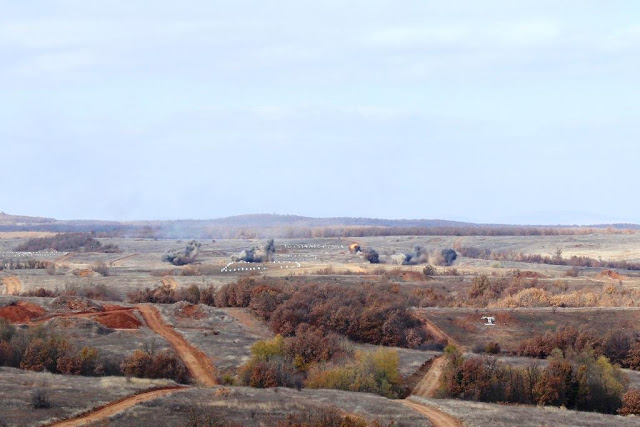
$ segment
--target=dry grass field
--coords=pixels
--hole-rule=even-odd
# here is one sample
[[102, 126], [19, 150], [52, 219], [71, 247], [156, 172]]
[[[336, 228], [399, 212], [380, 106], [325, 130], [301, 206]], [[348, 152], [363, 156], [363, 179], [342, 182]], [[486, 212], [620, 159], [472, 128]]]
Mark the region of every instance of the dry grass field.
[[428, 399], [417, 397], [411, 397], [410, 400], [420, 403], [431, 405], [461, 420], [465, 427], [479, 427], [490, 426], [505, 427], [517, 425], [522, 426], [565, 427], [577, 427], [636, 426], [640, 425], [640, 420], [636, 417], [626, 417], [574, 411], [550, 407], [536, 407], [516, 405], [503, 405], [447, 399]]
[[[128, 296], [131, 292], [162, 287], [181, 291], [191, 287], [219, 289], [243, 277], [270, 278], [292, 286], [322, 285], [358, 289], [372, 285], [415, 296], [412, 311], [435, 338], [454, 343], [469, 352], [474, 345], [499, 342], [502, 362], [524, 367], [533, 360], [511, 356], [521, 341], [534, 334], [554, 331], [563, 326], [588, 327], [602, 335], [612, 330], [639, 331], [640, 299], [635, 293], [640, 287], [640, 273], [629, 271], [602, 274], [602, 269], [582, 268], [578, 277], [567, 277], [568, 266], [484, 260], [459, 257], [451, 267], [436, 266], [434, 277], [423, 275], [424, 265], [399, 265], [392, 262], [394, 255], [411, 252], [416, 244], [435, 252], [446, 248], [466, 246], [549, 256], [559, 247], [566, 256], [578, 255], [611, 260], [640, 261], [640, 234], [598, 234], [567, 236], [478, 237], [372, 237], [353, 239], [277, 239], [274, 263], [236, 264], [225, 271], [233, 256], [250, 247], [264, 244], [263, 240], [224, 239], [202, 242], [195, 264], [177, 267], [161, 260], [165, 252], [183, 249], [187, 241], [140, 239], [101, 239], [104, 244], [118, 245], [122, 253], [67, 252], [32, 255], [52, 262], [55, 268], [39, 269], [6, 269], [0, 272], [0, 316], [14, 316], [13, 323], [50, 327], [70, 338], [76, 345], [94, 347], [117, 364], [138, 349], [153, 349], [156, 353], [174, 346], [150, 327]], [[231, 425], [271, 425], [294, 414], [303, 414], [332, 407], [341, 413], [352, 414], [370, 422], [377, 419], [385, 425], [394, 420], [398, 425], [429, 425], [423, 414], [400, 402], [373, 395], [332, 390], [257, 389], [221, 386], [207, 389], [192, 388], [131, 405], [108, 419], [114, 425], [159, 425], [183, 425], [213, 417], [228, 420]], [[71, 416], [155, 386], [174, 384], [170, 381], [53, 375], [0, 367], [1, 399], [0, 421], [8, 425], [34, 425]], [[154, 304], [163, 323], [211, 362], [216, 378], [236, 378], [240, 367], [250, 360], [254, 343], [275, 336], [269, 325], [246, 307], [217, 307], [179, 302], [170, 304]], [[469, 425], [584, 425], [637, 425], [636, 419], [544, 408], [429, 399], [418, 403], [438, 408]], [[555, 298], [586, 293], [612, 296], [589, 305], [563, 308], [546, 306], [513, 308], [501, 307], [503, 295], [494, 298], [470, 299], [475, 279], [485, 274], [491, 283], [512, 283], [519, 270], [523, 287], [545, 289]], [[417, 387], [441, 352], [434, 350], [397, 348], [399, 373], [409, 388]], [[0, 235], [0, 251], [5, 259], [28, 259], [28, 254], [12, 254], [11, 250], [28, 239], [32, 234]], [[41, 381], [51, 393], [51, 409], [31, 410], [29, 392]], [[52, 297], [26, 297], [19, 294], [41, 289], [60, 293], [91, 296], [91, 301], [79, 298], [77, 303], [63, 303]], [[379, 253], [381, 264], [370, 264], [359, 254], [349, 253], [348, 245], [354, 241]], [[377, 346], [344, 341], [352, 350], [374, 350]], [[626, 369], [632, 387], [640, 386], [640, 373]], [[480, 318], [485, 315], [496, 316], [496, 326], [487, 327]], [[104, 302], [91, 295], [97, 289], [101, 292]], [[607, 307], [596, 306], [606, 300]]]
[[[127, 381], [124, 377], [106, 377], [98, 378], [48, 374], [50, 373], [33, 372], [11, 368], [0, 367], [0, 425], [15, 426], [37, 426], [60, 419], [68, 418], [93, 408], [119, 399], [143, 390], [176, 384], [171, 381], [165, 380], [154, 380], [133, 378]], [[31, 407], [32, 394], [35, 389], [44, 390], [52, 408], [35, 410]]]
[[[444, 331], [456, 341], [467, 348], [471, 348], [477, 343], [498, 342], [504, 351], [516, 351], [520, 342], [536, 333], [540, 334], [549, 331], [555, 331], [564, 326], [587, 327], [603, 336], [611, 330], [625, 330], [632, 331], [637, 330], [640, 320], [640, 309], [618, 309], [612, 308], [593, 309], [589, 308], [583, 309], [564, 308], [552, 309], [545, 308], [537, 309], [524, 308], [520, 309], [445, 309], [421, 309], [417, 310], [419, 316], [423, 316]], [[496, 326], [485, 326], [481, 316], [495, 316]]]
[[280, 388], [270, 389], [256, 389], [241, 387], [219, 387], [212, 389], [195, 389], [167, 396], [129, 409], [111, 418], [110, 423], [117, 426], [155, 426], [158, 419], [162, 419], [165, 425], [187, 425], [195, 419], [199, 419], [200, 425], [206, 425], [207, 420], [224, 420], [225, 425], [236, 426], [254, 425], [263, 426], [277, 425], [278, 421], [285, 421], [289, 415], [305, 415], [328, 408], [336, 408], [339, 412], [352, 415], [371, 423], [378, 421], [383, 426], [392, 424], [404, 426], [430, 426], [428, 419], [419, 413], [405, 407], [399, 402], [364, 393], [353, 393], [334, 390], [296, 390]]

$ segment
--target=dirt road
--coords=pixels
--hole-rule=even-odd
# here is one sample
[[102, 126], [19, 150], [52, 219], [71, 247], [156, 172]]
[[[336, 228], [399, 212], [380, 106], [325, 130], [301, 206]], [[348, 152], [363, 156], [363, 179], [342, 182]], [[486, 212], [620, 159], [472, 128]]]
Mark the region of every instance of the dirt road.
[[428, 371], [413, 390], [412, 395], [423, 397], [434, 397], [436, 392], [438, 389], [440, 380], [446, 360], [444, 354], [434, 359]]
[[2, 282], [5, 286], [5, 290], [4, 290], [3, 294], [8, 295], [19, 295], [22, 290], [22, 284], [18, 276], [14, 276], [2, 277]]
[[267, 326], [263, 323], [255, 316], [244, 308], [224, 308], [223, 311], [231, 317], [238, 321], [248, 332], [262, 339], [268, 339], [273, 337], [274, 335]]
[[210, 387], [217, 384], [216, 375], [216, 371], [211, 361], [206, 355], [186, 341], [183, 336], [173, 329], [170, 325], [166, 324], [158, 310], [154, 307], [149, 305], [139, 305], [138, 308], [148, 326], [156, 333], [167, 339], [184, 362], [194, 380], [205, 386]]
[[137, 255], [139, 255], [136, 253], [132, 253], [117, 259], [110, 262], [110, 267], [114, 267], [118, 266], [124, 261]]
[[449, 335], [435, 324], [424, 316], [417, 316], [422, 320], [425, 327], [435, 338], [442, 341], [446, 341], [448, 344], [455, 345], [459, 350], [464, 351], [464, 347], [458, 342]]
[[405, 399], [401, 402], [406, 406], [428, 417], [434, 427], [462, 427], [463, 425], [461, 421], [442, 411], [436, 408]]
[[175, 387], [163, 388], [137, 394], [95, 409], [74, 419], [62, 421], [52, 424], [49, 426], [62, 427], [68, 427], [85, 425], [103, 420], [140, 403], [151, 400], [185, 389], [185, 387]]

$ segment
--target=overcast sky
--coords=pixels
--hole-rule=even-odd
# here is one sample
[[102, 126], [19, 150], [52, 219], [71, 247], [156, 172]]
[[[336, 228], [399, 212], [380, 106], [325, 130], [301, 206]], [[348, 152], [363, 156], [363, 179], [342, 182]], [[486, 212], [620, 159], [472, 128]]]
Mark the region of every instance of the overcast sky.
[[0, 1], [0, 211], [59, 218], [128, 219], [212, 218], [245, 213], [277, 213], [316, 216], [361, 216], [391, 218], [435, 218], [508, 223], [587, 223], [621, 221], [640, 222], [640, 199], [636, 194], [640, 175], [640, 1], [496, 1], [414, 0], [216, 1], [58, 0]]

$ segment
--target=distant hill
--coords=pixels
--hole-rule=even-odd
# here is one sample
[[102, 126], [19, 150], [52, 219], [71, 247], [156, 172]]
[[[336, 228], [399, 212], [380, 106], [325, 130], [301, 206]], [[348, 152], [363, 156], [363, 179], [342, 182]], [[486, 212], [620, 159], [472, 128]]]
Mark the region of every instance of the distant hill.
[[245, 238], [280, 237], [350, 237], [364, 235], [526, 235], [553, 234], [579, 234], [594, 229], [639, 230], [640, 224], [604, 224], [588, 226], [563, 225], [551, 226], [528, 225], [484, 224], [434, 219], [387, 219], [344, 217], [319, 218], [291, 215], [267, 214], [251, 214], [204, 220], [140, 221], [62, 220], [58, 220], [51, 218], [11, 215], [1, 212], [0, 217], [0, 231], [12, 231], [95, 232], [104, 236], [148, 237], [159, 238], [230, 238], [241, 237]]
[[13, 226], [39, 224], [50, 224], [56, 222], [56, 220], [52, 218], [34, 217], [29, 216], [25, 216], [9, 215], [4, 212], [0, 212], [0, 226]]
[[270, 227], [289, 226], [312, 227], [339, 226], [368, 226], [391, 227], [469, 227], [478, 226], [477, 224], [444, 220], [432, 219], [401, 219], [397, 220], [369, 218], [343, 217], [317, 218], [292, 215], [266, 214], [253, 214], [249, 215], [240, 215], [205, 221], [212, 224], [219, 225], [226, 225], [240, 227]]

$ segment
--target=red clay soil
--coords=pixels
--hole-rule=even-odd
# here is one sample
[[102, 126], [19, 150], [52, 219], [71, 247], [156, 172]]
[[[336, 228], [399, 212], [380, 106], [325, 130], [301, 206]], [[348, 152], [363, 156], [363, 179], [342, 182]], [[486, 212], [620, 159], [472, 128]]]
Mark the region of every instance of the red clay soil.
[[177, 314], [179, 317], [195, 319], [201, 319], [205, 317], [205, 313], [203, 313], [200, 307], [196, 305], [190, 304], [179, 310], [178, 309]]
[[52, 302], [52, 306], [63, 308], [70, 310], [77, 310], [83, 312], [93, 311], [94, 312], [101, 312], [105, 309], [99, 304], [94, 303], [94, 302], [87, 298], [70, 296], [61, 296], [56, 298]]
[[102, 314], [93, 319], [111, 329], [138, 329], [142, 324], [131, 311], [118, 311], [114, 312]]
[[3, 318], [12, 323], [28, 323], [37, 318], [45, 314], [45, 310], [41, 307], [35, 304], [26, 302], [19, 302], [0, 308], [0, 318]]
[[629, 279], [628, 278], [628, 277], [622, 275], [614, 271], [610, 270], [604, 270], [598, 274], [599, 277], [604, 278], [619, 280]]
[[546, 278], [548, 277], [540, 273], [531, 271], [521, 271], [516, 274], [517, 279], [518, 278], [531, 279], [539, 279]]
[[196, 381], [205, 386], [211, 387], [217, 384], [217, 380], [215, 374], [216, 370], [210, 359], [201, 351], [191, 344], [179, 333], [171, 326], [167, 324], [158, 310], [154, 307], [150, 305], [138, 305], [138, 309], [142, 315], [148, 327], [168, 341], [173, 347], [185, 364], [191, 375]]

